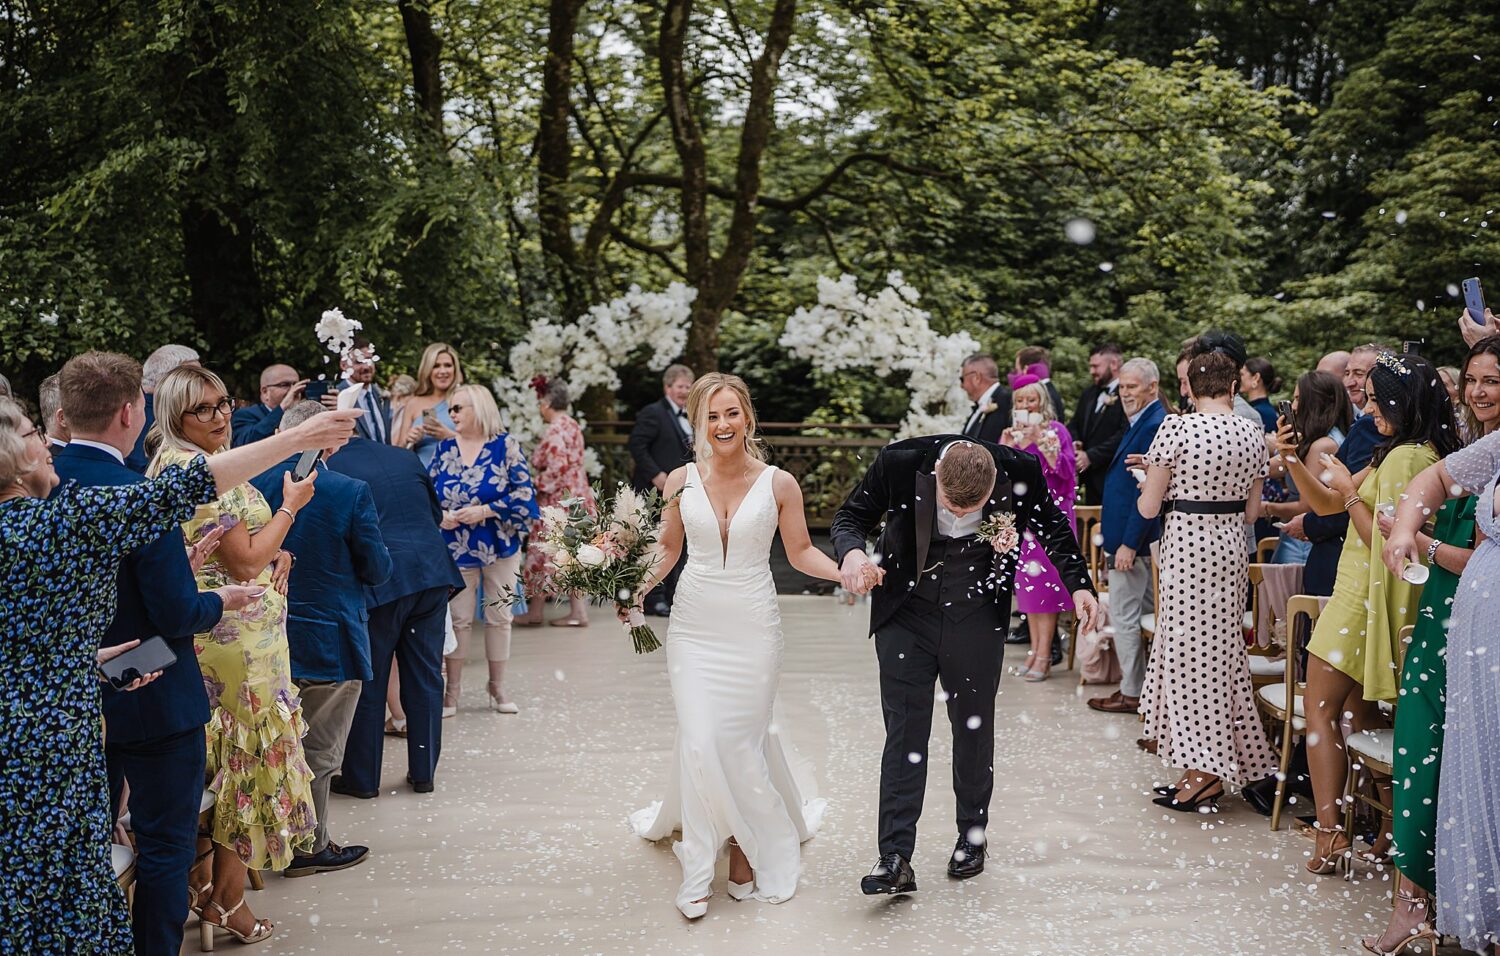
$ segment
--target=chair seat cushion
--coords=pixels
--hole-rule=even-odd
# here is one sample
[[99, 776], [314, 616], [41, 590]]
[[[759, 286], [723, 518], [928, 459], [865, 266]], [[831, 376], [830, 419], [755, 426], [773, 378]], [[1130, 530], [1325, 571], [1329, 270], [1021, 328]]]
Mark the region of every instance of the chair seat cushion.
[[1274, 659], [1261, 655], [1249, 655], [1249, 661], [1250, 671], [1253, 677], [1268, 677], [1275, 676], [1280, 677], [1284, 676], [1286, 663], [1285, 659]]
[[1142, 615], [1140, 619], [1140, 627], [1142, 631], [1149, 632], [1154, 634], [1156, 630], [1156, 617], [1154, 613], [1148, 613]]
[[[1257, 699], [1274, 711], [1285, 713], [1286, 706], [1287, 685], [1283, 682], [1264, 685], [1256, 689]], [[1304, 698], [1300, 696], [1295, 696], [1295, 716], [1299, 718], [1305, 718]]]
[[135, 855], [130, 847], [118, 844], [112, 844], [111, 849], [112, 862], [114, 874], [117, 880], [134, 865]]
[[1392, 766], [1394, 753], [1394, 730], [1390, 728], [1378, 728], [1356, 732], [1347, 738], [1347, 745], [1352, 754], [1366, 757], [1373, 763], [1386, 767]]

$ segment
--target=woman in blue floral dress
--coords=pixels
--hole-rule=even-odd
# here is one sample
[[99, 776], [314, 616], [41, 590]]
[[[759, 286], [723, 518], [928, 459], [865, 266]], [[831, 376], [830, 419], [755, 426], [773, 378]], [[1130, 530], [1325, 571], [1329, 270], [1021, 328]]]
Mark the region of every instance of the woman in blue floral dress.
[[516, 714], [519, 708], [505, 696], [502, 684], [510, 652], [513, 611], [505, 596], [520, 589], [521, 547], [530, 522], [540, 516], [529, 471], [520, 443], [503, 431], [499, 410], [489, 390], [468, 384], [454, 390], [449, 399], [449, 411], [456, 425], [456, 437], [440, 441], [429, 469], [444, 513], [443, 530], [450, 550], [467, 586], [449, 603], [459, 647], [446, 660], [447, 681], [443, 710], [445, 718], [456, 713], [463, 669], [482, 588], [484, 631], [489, 674], [488, 694], [494, 711]]
[[[349, 435], [355, 415], [341, 413], [325, 427], [302, 427], [218, 457], [211, 464], [200, 458], [136, 486], [82, 488], [72, 484], [47, 497], [57, 483], [45, 438], [10, 398], [0, 398], [0, 620], [5, 621], [0, 660], [6, 678], [0, 698], [0, 749], [6, 763], [0, 787], [0, 953], [49, 953], [129, 954], [133, 947], [125, 899], [114, 879], [110, 847], [112, 823], [104, 763], [99, 679], [94, 671], [98, 638], [115, 612], [114, 584], [120, 561], [132, 551], [177, 528], [195, 508], [302, 448], [336, 446]], [[132, 413], [143, 416], [144, 401], [137, 390]]]

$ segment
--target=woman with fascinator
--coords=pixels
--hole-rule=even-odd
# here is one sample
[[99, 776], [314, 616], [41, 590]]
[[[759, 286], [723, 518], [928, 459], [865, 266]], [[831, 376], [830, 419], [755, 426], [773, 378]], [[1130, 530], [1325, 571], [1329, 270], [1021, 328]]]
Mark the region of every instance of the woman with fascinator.
[[[1346, 537], [1332, 597], [1317, 622], [1308, 647], [1306, 704], [1308, 759], [1316, 807], [1316, 847], [1306, 869], [1319, 876], [1334, 873], [1353, 853], [1351, 837], [1340, 825], [1348, 769], [1343, 721], [1348, 720], [1350, 733], [1378, 726], [1378, 703], [1396, 700], [1398, 690], [1397, 643], [1402, 628], [1417, 621], [1421, 587], [1390, 572], [1379, 558], [1384, 541], [1378, 522], [1380, 513], [1390, 513], [1403, 498], [1410, 480], [1461, 446], [1450, 396], [1435, 368], [1421, 357], [1380, 352], [1368, 376], [1366, 413], [1373, 416], [1382, 439], [1368, 467], [1353, 476], [1335, 456], [1324, 454], [1318, 462], [1303, 462], [1297, 457], [1295, 436], [1288, 425], [1278, 433], [1278, 447], [1302, 496], [1320, 516], [1348, 512], [1353, 532]], [[1384, 825], [1367, 858], [1383, 861], [1391, 840]]]
[[[530, 459], [533, 483], [539, 507], [543, 508], [580, 498], [592, 514], [595, 504], [584, 463], [585, 446], [582, 427], [568, 412], [571, 397], [567, 382], [538, 375], [530, 383], [537, 394], [546, 429]], [[535, 627], [543, 624], [546, 601], [550, 591], [548, 580], [552, 569], [545, 554], [538, 548], [528, 548], [525, 566], [525, 593], [533, 596], [526, 615], [515, 620], [518, 625]], [[588, 627], [587, 603], [581, 594], [569, 595], [569, 614], [550, 622], [551, 626]], [[540, 518], [534, 525], [530, 541], [540, 541]]]

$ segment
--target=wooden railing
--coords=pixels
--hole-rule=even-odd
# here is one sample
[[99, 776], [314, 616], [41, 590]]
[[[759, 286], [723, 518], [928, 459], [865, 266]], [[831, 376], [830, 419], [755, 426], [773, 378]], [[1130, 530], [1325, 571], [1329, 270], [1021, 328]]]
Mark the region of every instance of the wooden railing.
[[[809, 527], [827, 529], [836, 511], [865, 472], [877, 452], [892, 440], [897, 426], [890, 424], [843, 424], [834, 426], [805, 423], [762, 422], [758, 428], [771, 462], [794, 476], [801, 485]], [[611, 488], [619, 481], [628, 482], [634, 465], [626, 444], [633, 423], [626, 421], [590, 421], [585, 434], [587, 444], [597, 453], [603, 465], [602, 487]]]

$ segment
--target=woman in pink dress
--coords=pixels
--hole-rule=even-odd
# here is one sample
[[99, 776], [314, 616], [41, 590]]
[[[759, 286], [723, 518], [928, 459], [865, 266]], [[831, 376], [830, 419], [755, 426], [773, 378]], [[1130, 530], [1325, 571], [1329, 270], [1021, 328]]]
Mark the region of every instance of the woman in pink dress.
[[[1052, 499], [1072, 522], [1077, 494], [1077, 475], [1071, 435], [1058, 419], [1050, 396], [1041, 379], [1033, 374], [1022, 374], [1013, 380], [1013, 425], [1002, 433], [1001, 444], [1029, 452], [1039, 458]], [[1027, 616], [1031, 647], [1024, 664], [1018, 671], [1027, 682], [1039, 682], [1049, 678], [1053, 644], [1059, 613], [1073, 610], [1072, 598], [1043, 549], [1027, 531], [1023, 540], [1015, 582], [1016, 609]]]
[[[540, 376], [532, 382], [538, 393], [542, 418], [548, 426], [530, 460], [533, 482], [539, 507], [561, 505], [568, 500], [582, 498], [591, 513], [596, 505], [584, 466], [584, 441], [581, 425], [567, 413], [570, 397], [567, 384], [560, 380], [548, 381]], [[543, 623], [545, 603], [550, 590], [548, 581], [553, 569], [540, 548], [530, 547], [527, 552], [524, 571], [526, 593], [531, 597], [527, 614], [514, 622], [523, 626], [538, 626]], [[569, 615], [549, 622], [553, 626], [584, 627], [589, 623], [586, 603], [581, 595], [571, 594]], [[532, 529], [531, 542], [536, 542], [541, 529], [539, 520]]]

